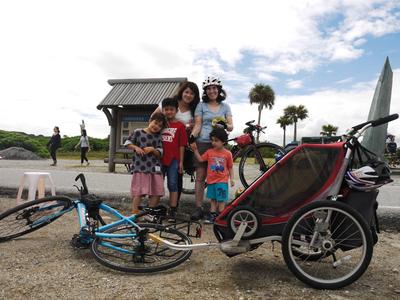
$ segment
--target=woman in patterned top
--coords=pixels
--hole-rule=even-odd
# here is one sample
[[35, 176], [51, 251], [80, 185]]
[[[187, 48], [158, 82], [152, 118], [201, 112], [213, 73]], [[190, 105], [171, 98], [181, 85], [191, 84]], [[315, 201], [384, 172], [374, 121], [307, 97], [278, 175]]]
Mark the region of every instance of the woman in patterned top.
[[164, 195], [164, 182], [161, 167], [161, 159], [163, 152], [161, 137], [160, 133], [162, 129], [166, 127], [166, 120], [163, 114], [159, 113], [155, 113], [150, 118], [148, 127], [143, 129], [136, 129], [133, 133], [127, 140], [124, 145], [135, 152], [133, 163], [133, 174], [131, 183], [132, 209], [132, 214], [137, 214], [139, 211], [139, 207], [143, 196], [148, 196], [149, 200], [148, 207], [154, 207], [158, 205], [160, 200], [160, 197]]

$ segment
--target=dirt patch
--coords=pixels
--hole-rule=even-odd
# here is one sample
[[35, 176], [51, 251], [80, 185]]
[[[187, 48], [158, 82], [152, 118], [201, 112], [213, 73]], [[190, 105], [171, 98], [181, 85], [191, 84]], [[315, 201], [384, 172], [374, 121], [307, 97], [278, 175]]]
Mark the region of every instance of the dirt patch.
[[[108, 299], [112, 298], [125, 299], [270, 299], [374, 299], [378, 298], [399, 299], [400, 295], [400, 233], [383, 231], [375, 248], [373, 259], [366, 273], [356, 282], [342, 290], [335, 291], [315, 290], [298, 281], [287, 268], [282, 257], [279, 244], [266, 243], [255, 251], [229, 258], [217, 249], [201, 250], [194, 251], [190, 259], [178, 267], [164, 272], [147, 275], [129, 275], [106, 268], [96, 262], [89, 250], [75, 250], [70, 245], [70, 240], [73, 234], [79, 232], [75, 213], [72, 213], [35, 232], [10, 242], [0, 243], [0, 299], [19, 299], [23, 298], [42, 299], [46, 298], [85, 299]], [[202, 239], [193, 242], [204, 242], [214, 239], [211, 225], [206, 225]], [[0, 198], [0, 212], [16, 204], [14, 199]]]

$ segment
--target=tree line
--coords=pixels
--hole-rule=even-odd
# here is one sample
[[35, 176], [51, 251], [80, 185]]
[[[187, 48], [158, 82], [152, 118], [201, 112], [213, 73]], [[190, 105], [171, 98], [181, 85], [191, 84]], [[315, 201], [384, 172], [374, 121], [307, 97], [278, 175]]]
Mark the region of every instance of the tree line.
[[[283, 110], [283, 115], [278, 118], [277, 122], [283, 130], [283, 146], [287, 145], [286, 144], [286, 128], [290, 125], [294, 125], [294, 141], [297, 141], [297, 123], [309, 117], [307, 108], [303, 105], [289, 105]], [[275, 103], [275, 93], [272, 88], [268, 85], [259, 83], [254, 85], [251, 89], [248, 96], [251, 104], [255, 103], [258, 104], [258, 124], [260, 124], [261, 118], [261, 113], [264, 108], [272, 109]], [[320, 133], [321, 135], [330, 136], [337, 134], [338, 127], [328, 124], [322, 126], [322, 130]], [[257, 142], [259, 142], [259, 134], [257, 134]]]

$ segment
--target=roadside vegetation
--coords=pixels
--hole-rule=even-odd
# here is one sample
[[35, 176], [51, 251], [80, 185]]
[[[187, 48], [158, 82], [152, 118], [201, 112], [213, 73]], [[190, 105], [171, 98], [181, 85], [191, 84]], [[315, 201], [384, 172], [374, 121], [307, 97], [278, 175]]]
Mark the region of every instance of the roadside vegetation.
[[[28, 134], [21, 132], [16, 132], [0, 130], [0, 151], [12, 147], [21, 147], [27, 150], [31, 151], [44, 158], [49, 158], [50, 156], [46, 145], [50, 138], [50, 136]], [[78, 143], [80, 136], [69, 137], [64, 135], [61, 140], [62, 147], [58, 150], [57, 155], [59, 158], [70, 159], [80, 158], [79, 149], [75, 151], [74, 146]], [[91, 146], [90, 157], [93, 159], [102, 159], [108, 156], [108, 149], [109, 145], [108, 138], [102, 139], [89, 137]]]

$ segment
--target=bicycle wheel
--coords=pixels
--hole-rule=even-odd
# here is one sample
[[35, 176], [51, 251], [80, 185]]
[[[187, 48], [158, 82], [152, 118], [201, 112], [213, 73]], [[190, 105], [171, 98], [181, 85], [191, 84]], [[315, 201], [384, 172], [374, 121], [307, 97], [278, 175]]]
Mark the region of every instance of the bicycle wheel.
[[[92, 243], [91, 249], [97, 261], [106, 266], [119, 271], [134, 273], [148, 273], [160, 271], [172, 268], [182, 263], [190, 257], [192, 251], [173, 250], [164, 245], [148, 239], [144, 241], [144, 246], [139, 242], [138, 238], [126, 237], [121, 237], [103, 238], [97, 237]], [[175, 229], [156, 224], [140, 224], [140, 227], [148, 229], [150, 234], [152, 233], [172, 243], [181, 245], [192, 244], [191, 239], [183, 233]], [[131, 234], [137, 232], [137, 228], [129, 225], [125, 226], [112, 228], [104, 232], [115, 234]]]
[[53, 197], [47, 197], [27, 202], [10, 209], [1, 214], [0, 215], [0, 242], [6, 241], [34, 231], [52, 222], [68, 211], [68, 208], [73, 204], [70, 198], [62, 196], [55, 196]]
[[322, 289], [337, 289], [349, 285], [360, 277], [366, 270], [372, 257], [373, 245], [371, 231], [362, 216], [351, 207], [343, 203], [331, 201], [318, 201], [304, 207], [294, 214], [285, 227], [282, 238], [282, 253], [288, 267], [298, 279], [315, 288]]
[[245, 150], [239, 163], [239, 176], [242, 183], [245, 188], [246, 188], [260, 176], [264, 173], [279, 159], [285, 154], [283, 148], [278, 145], [271, 143], [260, 143], [256, 145], [251, 145]]

